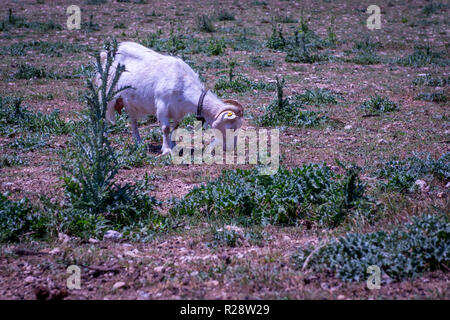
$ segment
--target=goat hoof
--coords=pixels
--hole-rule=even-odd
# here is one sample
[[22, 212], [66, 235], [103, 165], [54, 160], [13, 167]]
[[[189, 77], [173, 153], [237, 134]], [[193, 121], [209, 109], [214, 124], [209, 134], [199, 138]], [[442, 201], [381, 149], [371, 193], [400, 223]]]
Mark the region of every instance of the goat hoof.
[[159, 156], [162, 157], [167, 155], [171, 155], [172, 154], [171, 150], [172, 151], [171, 149], [165, 149], [167, 150], [162, 150], [162, 154]]

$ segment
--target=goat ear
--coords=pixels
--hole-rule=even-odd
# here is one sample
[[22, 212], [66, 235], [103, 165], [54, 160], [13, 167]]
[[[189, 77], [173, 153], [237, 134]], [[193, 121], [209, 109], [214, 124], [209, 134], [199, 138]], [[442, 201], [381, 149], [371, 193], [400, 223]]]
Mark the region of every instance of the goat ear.
[[231, 104], [241, 108], [243, 108], [243, 107], [238, 101], [231, 99], [228, 99], [224, 100], [224, 103], [229, 104]]
[[114, 108], [119, 114], [120, 115], [122, 114], [122, 110], [124, 107], [123, 101], [121, 97], [120, 97], [116, 100], [116, 104], [115, 102]]

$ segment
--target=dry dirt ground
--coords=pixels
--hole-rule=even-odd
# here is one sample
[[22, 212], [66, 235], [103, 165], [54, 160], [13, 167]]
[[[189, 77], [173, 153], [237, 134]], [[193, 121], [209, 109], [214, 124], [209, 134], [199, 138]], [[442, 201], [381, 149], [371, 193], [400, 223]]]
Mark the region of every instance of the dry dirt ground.
[[[448, 272], [427, 273], [419, 278], [386, 284], [379, 290], [368, 290], [365, 283], [347, 283], [328, 275], [300, 271], [294, 268], [290, 256], [300, 246], [319, 243], [324, 237], [344, 234], [347, 229], [328, 230], [315, 226], [281, 227], [269, 226], [260, 230], [265, 236], [259, 241], [243, 240], [237, 247], [211, 246], [210, 228], [206, 222], [157, 236], [149, 243], [90, 241], [62, 237], [48, 242], [2, 244], [0, 254], [0, 299], [34, 299], [49, 292], [55, 299], [67, 295], [66, 299], [377, 299], [450, 299], [450, 277]], [[108, 1], [102, 4], [86, 4], [93, 1], [78, 1], [82, 11], [82, 30], [66, 30], [66, 9], [73, 1], [17, 1], [3, 0], [0, 20], [8, 20], [8, 9], [29, 21], [52, 21], [63, 26], [62, 30], [44, 31], [32, 28], [13, 28], [0, 32], [0, 96], [22, 96], [28, 108], [47, 113], [59, 108], [65, 120], [74, 119], [84, 106], [79, 97], [84, 87], [84, 78], [42, 79], [17, 80], [14, 76], [20, 64], [24, 63], [62, 74], [71, 74], [90, 61], [106, 38], [114, 35], [119, 40], [136, 41], [159, 29], [167, 38], [172, 28], [180, 34], [192, 34], [200, 38], [209, 38], [211, 34], [196, 30], [196, 18], [200, 12], [211, 15], [223, 8], [235, 15], [234, 21], [214, 21], [213, 37], [231, 39], [243, 34], [261, 44], [272, 32], [271, 18], [276, 17], [309, 18], [309, 27], [324, 38], [333, 15], [338, 44], [328, 54], [340, 57], [358, 41], [367, 37], [383, 45], [376, 53], [386, 61], [406, 56], [414, 51], [414, 46], [427, 45], [440, 52], [449, 53], [448, 6], [426, 16], [422, 12], [428, 1], [390, 1], [381, 3], [382, 23], [380, 30], [368, 30], [365, 23], [368, 16], [365, 9], [374, 1], [149, 1]], [[370, 65], [361, 65], [340, 60], [309, 64], [284, 62], [285, 53], [262, 47], [234, 50], [228, 45], [223, 55], [187, 54], [183, 56], [197, 67], [203, 67], [201, 74], [210, 89], [227, 68], [228, 62], [233, 58], [238, 64], [235, 72], [255, 81], [270, 82], [278, 75], [286, 78], [285, 94], [290, 95], [312, 88], [325, 88], [342, 95], [343, 100], [321, 108], [334, 120], [334, 125], [318, 128], [289, 128], [281, 132], [282, 163], [289, 168], [312, 162], [334, 163], [335, 159], [364, 166], [373, 166], [395, 155], [403, 159], [417, 151], [430, 153], [436, 158], [449, 151], [449, 105], [445, 102], [432, 102], [414, 99], [421, 91], [444, 90], [448, 96], [448, 88], [427, 88], [414, 85], [413, 80], [420, 74], [449, 77], [449, 66], [406, 67], [387, 62]], [[41, 195], [63, 201], [59, 151], [65, 148], [68, 136], [50, 136], [48, 146], [20, 154], [26, 165], [0, 168], [0, 193], [9, 192], [11, 198], [17, 199], [25, 196], [36, 203]], [[119, 179], [132, 182], [147, 173], [155, 173], [153, 194], [161, 201], [173, 196], [182, 197], [194, 186], [220, 174], [221, 166], [181, 166], [159, 164], [121, 170]], [[403, 224], [423, 209], [434, 206], [448, 213], [449, 190], [442, 186], [424, 193], [404, 194], [384, 194], [383, 199], [389, 206], [386, 216], [374, 226], [363, 226], [362, 232], [384, 229]], [[255, 90], [244, 93], [227, 92], [223, 95], [239, 100], [245, 107], [244, 129], [253, 126], [251, 118], [260, 113], [259, 108], [273, 101], [274, 91]], [[79, 52], [61, 50], [61, 55], [53, 55], [31, 48], [23, 55], [8, 54], [11, 45], [35, 40], [84, 46]], [[399, 111], [375, 117], [364, 117], [358, 106], [376, 92], [401, 105]], [[81, 289], [66, 291], [67, 266], [73, 264], [82, 266]], [[1, 153], [14, 153], [7, 145], [15, 137], [0, 136]], [[266, 67], [257, 67], [249, 62], [253, 56], [274, 62]], [[280, 23], [287, 34], [299, 23]], [[99, 28], [89, 28], [90, 15]], [[152, 125], [145, 122], [140, 130], [144, 133]]]

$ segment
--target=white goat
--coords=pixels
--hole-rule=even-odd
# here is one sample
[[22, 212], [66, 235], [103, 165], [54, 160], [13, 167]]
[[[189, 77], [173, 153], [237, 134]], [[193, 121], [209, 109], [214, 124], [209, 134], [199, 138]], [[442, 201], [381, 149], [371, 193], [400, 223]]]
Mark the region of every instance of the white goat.
[[[138, 130], [137, 120], [151, 114], [156, 116], [162, 128], [163, 138], [162, 151], [163, 155], [171, 152], [174, 144], [170, 137], [173, 130], [177, 128], [181, 120], [189, 113], [195, 113], [213, 128], [220, 130], [225, 140], [227, 129], [237, 130], [242, 126], [243, 106], [235, 100], [221, 100], [211, 92], [205, 90], [196, 73], [181, 59], [171, 56], [162, 55], [152, 50], [133, 42], [124, 42], [119, 45], [112, 68], [113, 74], [118, 64], [125, 65], [125, 70], [119, 80], [115, 89], [127, 86], [132, 87], [121, 92], [108, 104], [106, 116], [108, 120], [114, 124], [115, 117], [114, 112], [120, 112], [124, 107], [131, 120], [132, 133], [137, 143], [141, 142]], [[106, 58], [106, 52], [101, 52], [102, 65]], [[170, 119], [173, 119], [173, 129], [170, 128]]]

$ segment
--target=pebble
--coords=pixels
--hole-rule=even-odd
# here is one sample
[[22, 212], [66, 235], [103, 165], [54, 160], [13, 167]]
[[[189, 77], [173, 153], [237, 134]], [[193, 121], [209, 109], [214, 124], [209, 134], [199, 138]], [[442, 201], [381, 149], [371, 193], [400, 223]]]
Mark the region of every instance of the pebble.
[[122, 234], [121, 233], [114, 230], [109, 230], [104, 234], [103, 239], [114, 240], [118, 240], [122, 238]]
[[126, 283], [121, 281], [120, 282], [116, 282], [113, 286], [113, 289], [116, 290], [122, 288], [126, 286]]
[[164, 266], [158, 266], [160, 267], [156, 267], [155, 266], [154, 271], [160, 273], [158, 272], [164, 273], [165, 271], [165, 270]]
[[58, 240], [64, 243], [66, 243], [70, 241], [70, 237], [67, 235], [63, 233], [58, 233]]
[[50, 251], [49, 252], [50, 255], [57, 255], [61, 253], [62, 252], [60, 248], [57, 247], [55, 248]]
[[415, 185], [418, 185], [419, 187], [422, 192], [427, 192], [429, 190], [429, 186], [428, 186], [426, 181], [418, 179], [418, 180], [415, 181]]

